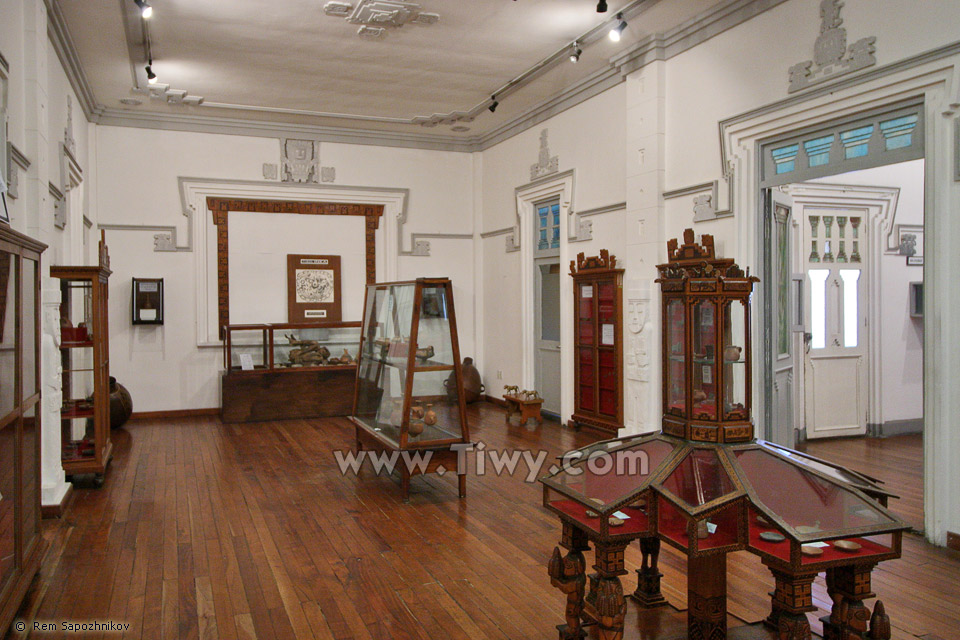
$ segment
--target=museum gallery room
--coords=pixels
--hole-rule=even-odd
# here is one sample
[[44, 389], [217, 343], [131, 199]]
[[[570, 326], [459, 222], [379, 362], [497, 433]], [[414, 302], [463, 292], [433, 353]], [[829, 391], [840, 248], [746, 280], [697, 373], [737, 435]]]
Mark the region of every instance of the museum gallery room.
[[260, 639], [960, 640], [960, 426], [960, 286], [960, 153], [960, 2], [929, 0], [0, 0], [0, 638]]

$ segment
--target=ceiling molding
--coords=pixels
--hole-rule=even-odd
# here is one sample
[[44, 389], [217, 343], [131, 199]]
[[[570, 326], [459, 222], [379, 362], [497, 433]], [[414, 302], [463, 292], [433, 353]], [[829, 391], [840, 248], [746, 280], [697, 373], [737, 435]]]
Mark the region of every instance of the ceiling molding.
[[58, 0], [43, 0], [47, 10], [47, 32], [58, 58], [79, 101], [88, 122], [95, 122], [98, 114], [102, 107], [97, 102], [82, 65], [60, 7]]
[[[727, 0], [669, 31], [651, 36], [609, 60], [609, 65], [485, 134], [463, 138], [433, 133], [384, 131], [360, 128], [317, 125], [189, 113], [163, 113], [109, 108], [97, 102], [84, 72], [57, 0], [44, 0], [48, 10], [48, 33], [88, 121], [103, 125], [266, 137], [305, 135], [327, 142], [465, 152], [482, 151], [524, 131], [623, 82], [626, 76], [652, 62], [670, 59], [786, 1], [782, 0]], [[533, 80], [558, 56], [552, 55], [536, 64], [494, 92], [499, 97]], [[328, 115], [360, 122], [410, 122], [413, 126], [425, 118], [402, 119], [386, 117], [354, 116], [347, 114], [304, 114], [299, 115]], [[269, 113], [287, 113], [283, 110], [242, 105], [222, 105], [226, 107]], [[485, 103], [456, 113], [472, 114], [484, 111]], [[638, 8], [651, 0], [640, 0], [627, 7]], [[604, 22], [587, 33], [602, 32]], [[436, 119], [440, 113], [426, 119]], [[218, 103], [207, 103], [208, 108]]]

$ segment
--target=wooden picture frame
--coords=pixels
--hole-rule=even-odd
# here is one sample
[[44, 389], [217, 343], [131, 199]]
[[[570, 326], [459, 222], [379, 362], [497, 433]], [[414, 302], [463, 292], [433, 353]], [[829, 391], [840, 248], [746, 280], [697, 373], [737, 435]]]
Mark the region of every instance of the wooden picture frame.
[[164, 325], [164, 291], [163, 278], [142, 278], [132, 277], [131, 303], [132, 325]]
[[341, 256], [327, 255], [288, 254], [287, 260], [288, 310], [288, 323], [340, 322], [342, 311], [341, 279], [340, 275]]

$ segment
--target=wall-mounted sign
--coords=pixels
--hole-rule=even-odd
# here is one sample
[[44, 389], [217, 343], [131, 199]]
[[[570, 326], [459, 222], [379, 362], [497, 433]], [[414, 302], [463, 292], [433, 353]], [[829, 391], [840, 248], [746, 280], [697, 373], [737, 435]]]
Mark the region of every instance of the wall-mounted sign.
[[291, 254], [287, 258], [288, 302], [288, 323], [306, 323], [321, 320], [340, 321], [341, 313], [340, 256]]
[[163, 325], [163, 278], [137, 278], [133, 277], [132, 282], [132, 302], [131, 307], [133, 324], [144, 324]]

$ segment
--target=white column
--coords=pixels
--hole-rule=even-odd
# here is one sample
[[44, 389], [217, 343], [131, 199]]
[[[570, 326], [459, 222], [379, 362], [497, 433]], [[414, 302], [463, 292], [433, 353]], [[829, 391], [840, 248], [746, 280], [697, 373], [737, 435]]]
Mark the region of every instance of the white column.
[[665, 257], [663, 225], [663, 202], [661, 196], [665, 182], [665, 63], [656, 61], [626, 77], [626, 127], [627, 131], [625, 236], [627, 248], [623, 261], [625, 267], [624, 294], [625, 425], [624, 434], [652, 432], [660, 429], [661, 416], [659, 355], [660, 349], [660, 319], [655, 266]]
[[61, 379], [59, 353], [59, 281], [49, 277], [49, 265], [59, 261], [58, 246], [60, 242], [53, 225], [53, 215], [48, 183], [60, 184], [59, 165], [50, 158], [48, 102], [48, 62], [47, 10], [42, 0], [24, 0], [24, 93], [25, 115], [25, 153], [32, 161], [24, 187], [27, 220], [26, 233], [50, 246], [41, 259], [41, 295], [43, 318], [41, 342], [42, 431], [41, 436], [41, 501], [43, 505], [59, 505], [68, 488], [61, 462], [60, 410], [61, 400]]

